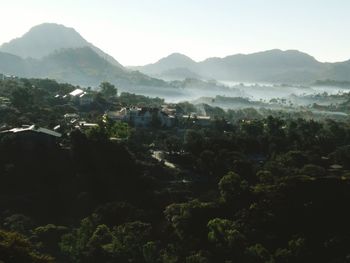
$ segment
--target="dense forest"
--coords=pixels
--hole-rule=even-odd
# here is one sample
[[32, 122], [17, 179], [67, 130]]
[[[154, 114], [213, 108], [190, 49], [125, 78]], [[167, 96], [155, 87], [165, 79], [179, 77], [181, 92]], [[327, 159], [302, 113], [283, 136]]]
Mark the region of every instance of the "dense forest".
[[[187, 115], [204, 111], [212, 120], [208, 126], [188, 118], [179, 118], [174, 127], [162, 127], [155, 121], [148, 127], [138, 127], [106, 117], [105, 112], [132, 106], [157, 108], [165, 104], [164, 100], [127, 93], [118, 94], [117, 89], [109, 83], [101, 83], [99, 91], [84, 89], [91, 97], [89, 104], [82, 104], [75, 98], [65, 96], [80, 87], [48, 80], [11, 78], [0, 80], [0, 262], [8, 263], [15, 262], [124, 262], [147, 263], [210, 263], [248, 262], [284, 263], [297, 262], [350, 262], [350, 216], [347, 205], [350, 201], [350, 127], [347, 117], [337, 120], [313, 116], [311, 112], [295, 112], [252, 109], [226, 110], [205, 104], [200, 107], [187, 102], [171, 105], [180, 114]], [[52, 130], [55, 126], [63, 135], [55, 140], [22, 137], [18, 132], [5, 132], [20, 126], [32, 124]], [[86, 121], [97, 124], [90, 128], [84, 129], [68, 126], [64, 114], [77, 114]]]

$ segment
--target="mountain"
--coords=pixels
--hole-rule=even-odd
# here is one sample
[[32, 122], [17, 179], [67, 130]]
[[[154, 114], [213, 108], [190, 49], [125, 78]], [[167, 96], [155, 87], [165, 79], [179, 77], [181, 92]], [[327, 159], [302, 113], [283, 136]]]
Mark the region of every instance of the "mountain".
[[146, 74], [153, 75], [162, 75], [162, 72], [167, 72], [165, 71], [173, 70], [177, 68], [186, 69], [189, 71], [196, 71], [195, 67], [196, 69], [197, 64], [195, 61], [188, 57], [182, 54], [178, 53], [174, 53], [162, 59], [161, 59], [155, 63], [139, 67], [132, 67], [132, 69], [140, 70], [142, 72]]
[[67, 82], [78, 85], [87, 86], [96, 86], [103, 81], [108, 81], [113, 83], [124, 90], [130, 89], [134, 86], [159, 86], [168, 87], [167, 83], [161, 80], [151, 78], [139, 72], [129, 71], [114, 65], [109, 62], [96, 53], [91, 47], [76, 48], [60, 49], [41, 59], [36, 59], [30, 58], [24, 59], [11, 54], [0, 52], [0, 72], [9, 75], [14, 75], [22, 77], [37, 78], [51, 78], [61, 82]]
[[134, 86], [145, 87], [168, 87], [172, 85], [162, 80], [183, 80], [188, 78], [209, 80], [213, 79], [246, 82], [295, 83], [312, 83], [318, 80], [350, 81], [350, 61], [335, 63], [321, 63], [308, 54], [295, 50], [288, 50], [284, 51], [277, 49], [249, 54], [240, 54], [219, 58], [209, 58], [200, 62], [196, 62], [189, 57], [179, 53], [174, 53], [152, 64], [126, 69], [115, 59], [84, 39], [75, 29], [56, 24], [46, 23], [32, 28], [22, 36], [0, 46], [0, 73], [8, 74], [26, 77], [48, 77], [63, 81], [68, 81], [74, 84], [89, 86], [95, 86], [102, 81], [110, 81], [128, 90]]
[[350, 81], [350, 60], [347, 61], [335, 63], [332, 64], [329, 69], [325, 74], [323, 79], [329, 79], [339, 81]]
[[137, 67], [137, 69], [144, 73], [163, 78], [167, 77], [166, 72], [176, 71], [178, 79], [186, 78], [186, 74], [190, 72], [205, 79], [212, 79], [234, 81], [278, 82], [293, 83], [309, 83], [319, 79], [323, 79], [328, 78], [338, 80], [348, 80], [350, 75], [350, 62], [330, 63], [322, 63], [318, 61], [313, 57], [305, 53], [295, 50], [288, 50], [284, 51], [277, 49], [249, 54], [240, 54], [229, 56], [222, 58], [209, 58], [200, 62], [196, 62], [184, 55], [176, 53], [164, 58], [153, 64], [146, 65], [142, 67]]
[[155, 77], [156, 77], [171, 81], [172, 80], [176, 80], [195, 79], [204, 79], [203, 77], [196, 73], [192, 71], [187, 68], [174, 68], [163, 71], [160, 75], [155, 75]]
[[116, 66], [111, 63], [100, 56], [91, 47], [82, 47], [84, 48], [68, 49], [62, 49], [51, 54], [43, 58], [40, 62], [39, 68], [42, 68], [41, 77], [47, 77], [76, 84], [85, 85], [97, 85], [102, 81], [110, 81], [121, 87], [129, 87], [133, 85], [146, 86], [158, 85], [163, 86], [167, 85], [164, 81], [151, 78], [138, 72], [132, 72]]
[[30, 69], [30, 62], [23, 59], [17, 56], [11, 54], [0, 52], [0, 73], [11, 75], [14, 75], [27, 76], [28, 72]]
[[211, 58], [199, 63], [200, 72], [206, 77], [226, 80], [249, 81], [286, 82], [302, 82], [309, 81], [317, 77], [318, 73], [323, 70], [323, 64], [307, 54], [294, 50], [290, 50], [284, 51], [277, 49], [245, 55], [241, 54], [230, 56], [223, 58]]
[[14, 39], [7, 43], [2, 44], [0, 47], [0, 52], [6, 52], [24, 58], [30, 58], [40, 59], [58, 50], [68, 48], [74, 48], [89, 47], [102, 57], [115, 66], [122, 67], [115, 59], [84, 39], [75, 29], [52, 23], [43, 23], [32, 28], [26, 33], [22, 37]]
[[42, 24], [34, 27], [21, 37], [4, 44], [0, 48], [0, 73], [25, 77], [51, 78], [63, 82], [69, 82], [73, 84], [85, 86], [96, 86], [103, 81], [109, 81], [113, 83], [123, 90], [127, 90], [139, 87], [170, 87], [165, 81], [149, 77], [144, 74], [126, 69], [113, 58], [85, 40], [81, 35], [72, 28], [56, 24]]

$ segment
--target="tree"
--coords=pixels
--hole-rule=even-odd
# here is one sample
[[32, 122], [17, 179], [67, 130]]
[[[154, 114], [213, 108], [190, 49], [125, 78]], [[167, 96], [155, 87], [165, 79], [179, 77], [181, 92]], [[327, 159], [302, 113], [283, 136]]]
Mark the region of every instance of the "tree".
[[186, 259], [186, 263], [209, 263], [208, 257], [207, 257], [203, 251], [201, 251], [199, 252], [187, 257]]
[[237, 201], [236, 199], [241, 197], [243, 193], [245, 193], [249, 188], [248, 183], [246, 180], [242, 180], [240, 176], [234, 172], [230, 172], [222, 178], [219, 183], [219, 188], [222, 199], [226, 202]]
[[102, 95], [107, 99], [114, 97], [117, 95], [117, 88], [116, 90], [115, 86], [108, 82], [102, 82], [99, 87], [100, 87]]
[[109, 132], [111, 137], [115, 137], [125, 139], [129, 137], [131, 132], [128, 124], [124, 122], [116, 122], [110, 127]]
[[31, 106], [32, 106], [33, 100], [33, 96], [29, 89], [25, 88], [17, 88], [12, 92], [11, 97], [11, 101], [13, 105], [21, 110], [21, 109], [25, 109]]
[[321, 177], [326, 175], [326, 171], [323, 167], [316, 165], [311, 164], [307, 164], [300, 170], [301, 174], [306, 175], [313, 177]]
[[247, 240], [245, 236], [241, 231], [238, 225], [233, 221], [225, 219], [216, 218], [209, 221], [207, 225], [209, 230], [208, 235], [208, 241], [214, 245], [214, 249], [216, 256], [214, 257], [218, 259], [222, 258], [217, 262], [224, 262], [224, 259], [232, 258], [234, 257], [239, 262], [242, 257], [244, 249], [246, 246]]
[[179, 238], [188, 242], [191, 238], [195, 238], [200, 237], [201, 240], [206, 237], [206, 229], [208, 220], [213, 217], [217, 211], [217, 207], [215, 203], [207, 203], [201, 202], [197, 200], [193, 200], [186, 203], [172, 204], [166, 207], [164, 214], [168, 222], [171, 224]]
[[21, 262], [32, 263], [53, 263], [54, 259], [47, 255], [42, 255], [36, 252], [33, 246], [30, 241], [23, 236], [15, 232], [7, 232], [0, 229], [0, 262], [23, 263]]
[[195, 130], [187, 130], [184, 137], [184, 145], [185, 149], [193, 154], [199, 154], [203, 150], [205, 142], [205, 140], [202, 134], [202, 133], [199, 132]]
[[160, 262], [159, 257], [158, 245], [156, 242], [152, 241], [148, 242], [143, 246], [143, 256], [146, 263], [155, 263]]
[[31, 239], [38, 243], [40, 246], [40, 250], [51, 255], [55, 256], [59, 256], [59, 249], [58, 245], [60, 240], [63, 235], [67, 233], [69, 229], [66, 227], [62, 226], [58, 226], [51, 224], [47, 224], [49, 225], [42, 226], [35, 228], [32, 232], [33, 235]]
[[245, 253], [248, 259], [248, 262], [255, 263], [274, 263], [274, 262], [273, 258], [269, 252], [263, 245], [259, 244], [255, 244], [255, 245], [248, 247], [245, 251]]
[[88, 243], [90, 239], [95, 231], [97, 224], [98, 220], [98, 216], [94, 213], [93, 215], [82, 220], [79, 228], [75, 229], [70, 233], [63, 235], [60, 244], [61, 251], [66, 255], [74, 262], [82, 262], [86, 253]]
[[238, 227], [235, 222], [225, 219], [216, 218], [209, 221], [207, 226], [209, 230], [208, 236], [208, 240], [213, 243], [217, 246], [229, 250], [233, 249], [240, 250], [245, 245], [246, 239], [244, 235], [240, 231]]
[[[151, 238], [151, 234], [152, 228], [150, 224], [137, 221], [123, 224], [118, 226], [113, 229], [113, 242], [109, 245], [105, 247], [106, 251], [113, 254], [115, 258], [119, 259], [121, 263], [122, 262], [142, 262], [144, 258], [145, 246], [146, 244], [150, 244]], [[147, 256], [149, 254], [146, 252]]]

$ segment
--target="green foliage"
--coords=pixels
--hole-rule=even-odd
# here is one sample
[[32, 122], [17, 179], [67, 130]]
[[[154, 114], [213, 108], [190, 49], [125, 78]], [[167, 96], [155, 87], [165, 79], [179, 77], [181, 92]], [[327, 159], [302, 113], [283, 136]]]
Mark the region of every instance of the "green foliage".
[[162, 107], [160, 106], [164, 104], [164, 99], [158, 98], [152, 98], [141, 95], [134, 94], [125, 92], [122, 92], [118, 98], [119, 102], [124, 106], [129, 106], [148, 107]]
[[73, 262], [82, 262], [85, 257], [86, 257], [88, 253], [87, 248], [87, 244], [89, 243], [90, 239], [95, 231], [98, 218], [94, 213], [91, 217], [86, 218], [82, 220], [79, 228], [74, 230], [70, 233], [66, 234], [62, 236], [62, 240], [60, 244], [60, 247], [63, 253], [69, 257]]
[[130, 135], [130, 128], [128, 124], [124, 122], [117, 122], [110, 128], [109, 133], [111, 137], [113, 137], [125, 139], [129, 137]]
[[249, 189], [248, 182], [245, 180], [241, 179], [241, 177], [237, 174], [233, 172], [230, 172], [222, 178], [219, 183], [219, 188], [222, 199], [226, 202], [238, 201], [236, 200], [240, 198], [241, 198], [243, 194], [245, 194]]
[[201, 234], [201, 235], [205, 234], [206, 224], [213, 215], [216, 209], [216, 205], [213, 203], [203, 203], [196, 200], [186, 203], [174, 204], [170, 205], [165, 209], [164, 214], [167, 220], [172, 226], [174, 229], [176, 234], [182, 239], [189, 237], [193, 235]]
[[195, 130], [187, 130], [184, 137], [184, 146], [186, 150], [194, 154], [199, 154], [203, 149], [205, 141], [202, 134], [199, 132]]
[[148, 252], [150, 252], [149, 250], [145, 249], [144, 245], [151, 241], [151, 232], [152, 228], [150, 224], [145, 223], [137, 221], [123, 224], [116, 227], [113, 230], [114, 239], [112, 244], [108, 246], [107, 250], [110, 253], [116, 254], [118, 258], [125, 260], [127, 259], [131, 262], [141, 262], [144, 258], [144, 253], [146, 256], [150, 256]]
[[246, 237], [241, 233], [239, 228], [235, 222], [224, 219], [216, 218], [209, 221], [208, 224], [209, 233], [208, 234], [208, 240], [221, 250], [226, 251], [232, 251], [237, 252], [244, 248], [246, 241]]
[[181, 102], [176, 104], [176, 111], [181, 114], [185, 114], [187, 115], [192, 113], [196, 113], [197, 111], [196, 107], [188, 102]]
[[283, 249], [278, 248], [275, 252], [275, 256], [274, 254], [277, 263], [301, 262], [307, 262], [308, 260], [308, 254], [304, 238], [299, 237], [291, 240], [288, 243], [288, 247]]
[[[77, 87], [48, 80], [13, 79], [0, 81], [0, 95], [5, 104], [0, 110], [1, 131], [29, 122], [49, 127], [66, 121], [62, 116], [66, 113], [76, 113], [88, 122], [95, 122], [99, 125], [91, 129], [75, 129], [65, 128], [67, 132], [59, 142], [49, 146], [42, 139], [27, 140], [19, 134], [0, 133], [0, 224], [5, 230], [0, 230], [0, 262], [53, 262], [51, 258], [41, 254], [53, 255], [60, 262], [118, 262], [152, 263], [239, 262], [245, 263], [264, 262], [274, 263], [301, 262], [347, 262], [349, 258], [350, 217], [346, 209], [350, 201], [349, 166], [350, 124], [346, 121], [304, 119], [313, 117], [308, 112], [294, 113], [248, 109], [224, 111], [204, 104], [197, 108], [189, 102], [171, 106], [185, 114], [202, 110], [216, 118], [210, 126], [202, 127], [191, 122], [179, 122], [174, 129], [148, 128], [131, 128], [126, 124], [100, 117], [106, 110], [133, 104], [158, 107], [165, 102], [161, 99], [123, 93], [119, 98], [86, 90], [95, 100], [88, 105], [80, 105], [79, 100], [61, 97]], [[161, 152], [168, 163], [173, 163], [175, 167], [163, 165], [153, 157], [153, 152]]]
[[246, 249], [245, 253], [248, 259], [248, 263], [249, 262], [255, 263], [253, 262], [260, 263], [262, 262], [267, 263], [274, 263], [273, 257], [271, 256], [269, 252], [265, 247], [260, 244], [256, 244], [252, 246], [251, 246]]
[[62, 226], [58, 226], [51, 224], [47, 224], [49, 225], [42, 226], [35, 228], [32, 232], [32, 240], [34, 240], [41, 251], [44, 251], [49, 254], [55, 256], [59, 255], [58, 250], [59, 252], [59, 247], [58, 245], [60, 241], [62, 236], [67, 233], [68, 233], [69, 229], [66, 227]]
[[101, 260], [110, 260], [114, 259], [123, 261], [130, 260], [130, 262], [143, 262], [144, 254], [148, 257], [152, 257], [152, 248], [143, 245], [149, 244], [151, 237], [151, 225], [149, 224], [137, 221], [127, 223], [117, 226], [110, 230], [109, 227], [103, 224], [98, 224], [99, 219], [95, 213], [91, 216], [82, 220], [79, 228], [74, 230], [70, 233], [63, 236], [60, 245], [63, 252], [74, 262], [85, 262], [85, 260], [89, 260], [89, 262], [95, 262]]
[[36, 251], [34, 247], [27, 238], [15, 232], [9, 232], [0, 230], [0, 261], [7, 262], [20, 263], [24, 262], [33, 263], [49, 263], [54, 262], [53, 258], [49, 256], [40, 254]]
[[210, 262], [206, 255], [201, 251], [199, 252], [187, 257], [186, 259], [186, 263], [208, 263]]
[[104, 97], [104, 98], [109, 99], [114, 97], [117, 96], [117, 88], [116, 90], [115, 86], [108, 82], [102, 82], [99, 87], [100, 87], [101, 92]]
[[21, 233], [22, 234], [26, 234], [28, 233], [28, 229], [30, 229], [33, 227], [33, 223], [32, 219], [24, 215], [20, 214], [14, 214], [4, 218], [3, 222], [3, 226], [8, 230]]
[[313, 177], [322, 177], [326, 175], [326, 170], [322, 167], [317, 165], [309, 164], [307, 165], [305, 165], [300, 171], [301, 174]]
[[155, 263], [160, 262], [159, 255], [159, 249], [157, 243], [153, 241], [148, 241], [143, 247], [143, 256], [146, 263]]
[[104, 141], [108, 140], [109, 136], [107, 129], [102, 125], [98, 125], [97, 127], [93, 127], [87, 130], [86, 134], [88, 138], [89, 139], [95, 141]]
[[33, 104], [33, 100], [34, 98], [29, 89], [27, 88], [18, 87], [12, 92], [11, 97], [11, 101], [14, 106], [20, 108], [18, 109], [24, 110], [31, 106]]
[[266, 170], [261, 170], [256, 174], [258, 175], [256, 175], [259, 181], [259, 182], [264, 183], [268, 183], [272, 184], [274, 182], [274, 178], [271, 172]]

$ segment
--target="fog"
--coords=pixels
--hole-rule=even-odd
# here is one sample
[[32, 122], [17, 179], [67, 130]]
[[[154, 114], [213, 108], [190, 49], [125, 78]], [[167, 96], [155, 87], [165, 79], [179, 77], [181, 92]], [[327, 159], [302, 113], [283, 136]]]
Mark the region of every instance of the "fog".
[[[229, 98], [244, 98], [243, 104], [238, 100], [233, 100], [224, 104], [215, 105], [226, 109], [230, 108], [253, 107], [258, 107], [271, 106], [271, 99], [277, 104], [285, 104], [284, 106], [294, 107], [299, 106], [307, 106], [315, 103], [321, 105], [327, 105], [344, 102], [345, 98], [340, 95], [350, 92], [350, 89], [332, 86], [317, 86], [313, 85], [309, 86], [281, 84], [261, 83], [242, 83], [223, 81], [212, 81], [186, 80], [172, 83], [173, 87], [136, 87], [127, 91], [152, 97], [157, 97], [164, 98], [166, 102], [173, 103], [184, 101], [188, 101], [194, 103], [208, 103], [217, 96], [221, 96]], [[333, 96], [330, 100], [329, 95], [338, 95], [340, 96]]]

